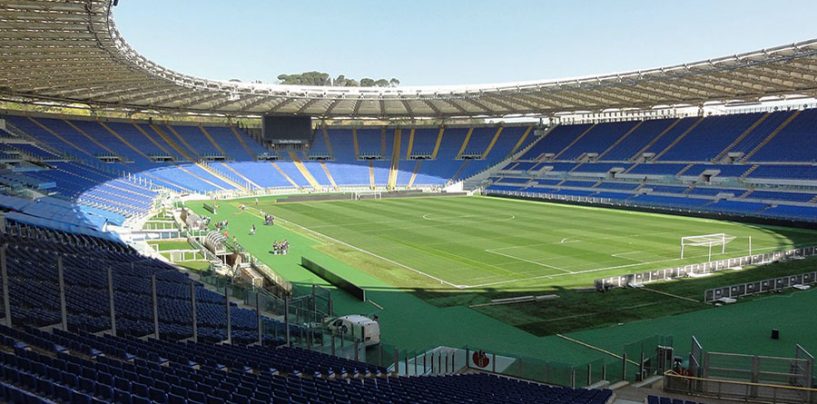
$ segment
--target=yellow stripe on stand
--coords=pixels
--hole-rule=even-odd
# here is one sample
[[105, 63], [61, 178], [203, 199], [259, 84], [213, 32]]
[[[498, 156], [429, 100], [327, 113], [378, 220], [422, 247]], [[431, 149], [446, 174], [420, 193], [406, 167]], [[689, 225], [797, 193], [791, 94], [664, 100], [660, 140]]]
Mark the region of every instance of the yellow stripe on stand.
[[85, 154], [92, 157], [96, 157], [84, 149], [78, 146], [71, 142], [66, 138], [59, 134], [55, 131], [31, 117], [28, 117], [29, 120], [42, 129], [46, 131], [56, 138], [65, 143]]
[[409, 160], [412, 152], [415, 135], [415, 128], [411, 128], [409, 136], [408, 144], [405, 157], [406, 160]]
[[338, 187], [329, 170], [328, 167], [324, 161], [321, 161], [320, 164], [327, 177], [331, 184], [334, 189], [337, 191]]
[[156, 125], [151, 125], [151, 128], [173, 149], [183, 158], [189, 161], [194, 161], [190, 154], [184, 151], [175, 141], [171, 139], [169, 135]]
[[376, 188], [375, 179], [374, 173], [373, 160], [369, 160], [369, 174], [370, 184], [370, 188], [374, 189]]
[[221, 155], [227, 158], [229, 157], [227, 153], [225, 151], [215, 140], [209, 132], [203, 125], [199, 125], [198, 127], [211, 144], [221, 153]]
[[133, 150], [144, 158], [150, 160], [148, 156], [139, 149], [132, 144], [123, 136], [122, 136], [112, 128], [102, 122], [98, 123], [111, 134], [128, 147]]
[[303, 176], [307, 181], [313, 188], [313, 189], [318, 190], [322, 188], [318, 182], [303, 163], [294, 150], [289, 150], [288, 152], [291, 159], [296, 167]]
[[359, 145], [357, 135], [357, 129], [353, 127], [352, 131], [353, 141], [353, 145], [355, 157], [355, 159], [359, 159]]
[[70, 126], [76, 131], [85, 137], [94, 144], [112, 154], [116, 155], [118, 154], [104, 144], [100, 142], [81, 128], [75, 125], [75, 124], [68, 120], [63, 119], [63, 122]]
[[497, 142], [500, 136], [504, 129], [504, 127], [499, 127], [496, 132], [486, 149], [483, 153], [481, 158], [483, 159], [483, 160], [487, 158], [490, 153]]
[[467, 132], [464, 140], [457, 154], [457, 158], [459, 159], [466, 150], [468, 144], [470, 140], [474, 130], [474, 128], [469, 128]]
[[439, 130], [434, 149], [433, 150], [432, 155], [432, 159], [436, 159], [439, 151], [443, 136], [445, 130], [442, 126]]
[[239, 131], [234, 127], [230, 127], [231, 130], [234, 135], [238, 140], [241, 145], [249, 155], [253, 158], [255, 158], [255, 153], [244, 140], [243, 137]]
[[519, 149], [524, 143], [527, 138], [533, 130], [533, 126], [529, 126], [523, 134], [515, 145], [510, 153], [511, 155], [517, 152]]
[[399, 163], [400, 158], [401, 138], [401, 129], [397, 128], [394, 132], [394, 137], [392, 154], [388, 180], [387, 185], [388, 189], [395, 189], [398, 175]]
[[415, 166], [409, 181], [407, 187], [412, 187], [415, 181], [418, 172], [422, 164], [423, 160], [416, 160]]
[[296, 188], [300, 188], [300, 186], [296, 183], [278, 166], [276, 162], [272, 161], [270, 163], [292, 186]]
[[236, 170], [228, 164], [224, 162], [220, 163], [224, 168], [230, 171], [237, 176], [245, 181], [252, 186], [256, 188], [261, 189], [263, 188], [253, 181]]

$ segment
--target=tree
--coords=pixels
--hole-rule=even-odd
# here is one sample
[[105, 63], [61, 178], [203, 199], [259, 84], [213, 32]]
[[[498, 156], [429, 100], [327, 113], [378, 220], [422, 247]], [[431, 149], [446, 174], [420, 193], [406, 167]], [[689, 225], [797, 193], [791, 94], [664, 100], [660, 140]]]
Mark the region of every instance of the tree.
[[330, 86], [343, 87], [355, 87], [359, 86], [366, 87], [397, 87], [401, 82], [395, 78], [389, 80], [383, 79], [375, 80], [371, 78], [364, 78], [359, 81], [349, 78], [342, 74], [332, 79], [328, 73], [313, 71], [296, 74], [281, 74], [276, 77], [281, 84], [290, 85]]

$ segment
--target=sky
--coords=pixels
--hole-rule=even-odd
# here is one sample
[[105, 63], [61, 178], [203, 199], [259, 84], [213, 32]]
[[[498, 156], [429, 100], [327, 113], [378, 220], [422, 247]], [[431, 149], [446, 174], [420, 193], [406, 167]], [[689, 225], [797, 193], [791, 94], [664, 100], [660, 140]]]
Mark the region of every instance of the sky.
[[660, 67], [730, 55], [817, 38], [817, 1], [811, 0], [619, 0], [599, 1], [577, 0], [249, 0], [120, 0], [114, 11], [115, 24], [131, 46], [149, 59], [176, 71], [209, 79], [275, 82], [277, 75], [315, 70], [355, 78], [398, 78], [403, 86], [489, 83], [566, 78]]

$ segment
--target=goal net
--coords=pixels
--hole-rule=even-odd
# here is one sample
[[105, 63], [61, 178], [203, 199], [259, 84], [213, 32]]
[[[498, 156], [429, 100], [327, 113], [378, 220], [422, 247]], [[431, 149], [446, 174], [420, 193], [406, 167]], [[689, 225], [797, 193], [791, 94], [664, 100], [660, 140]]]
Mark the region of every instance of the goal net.
[[735, 239], [735, 236], [732, 236], [725, 233], [715, 233], [717, 234], [699, 235], [682, 237], [680, 246], [681, 248], [681, 259], [685, 258], [685, 254], [688, 247], [704, 247], [708, 249], [708, 259], [711, 260], [713, 247], [720, 247], [720, 253], [722, 254], [726, 252], [726, 245]]
[[381, 191], [358, 191], [353, 193], [351, 199], [355, 200], [374, 199], [382, 199], [382, 195]]

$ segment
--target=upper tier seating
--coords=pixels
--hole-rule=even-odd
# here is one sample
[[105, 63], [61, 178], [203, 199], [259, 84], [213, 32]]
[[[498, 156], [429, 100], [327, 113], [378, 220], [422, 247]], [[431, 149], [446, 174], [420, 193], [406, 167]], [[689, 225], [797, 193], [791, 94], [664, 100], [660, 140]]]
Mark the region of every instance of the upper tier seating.
[[578, 125], [571, 125], [557, 126], [543, 137], [547, 140], [538, 142], [522, 156], [522, 159], [529, 160], [537, 159], [542, 155], [547, 153], [558, 154], [578, 136], [590, 129], [592, 125], [588, 124], [582, 124]]
[[567, 160], [579, 158], [583, 153], [595, 153], [600, 155], [605, 151], [621, 137], [627, 133], [638, 124], [634, 120], [627, 122], [619, 122], [602, 125], [596, 125], [580, 139], [570, 146], [564, 149], [558, 156], [558, 158]]
[[[312, 148], [304, 151], [275, 151], [277, 162], [253, 161], [265, 148], [240, 129], [228, 127], [14, 117], [7, 121], [17, 129], [4, 133], [11, 139], [20, 131], [27, 133], [34, 142], [5, 145], [2, 150], [12, 156], [23, 151], [50, 162], [50, 168], [7, 174], [6, 182], [14, 186], [49, 189], [55, 196], [79, 202], [91, 224], [122, 223], [122, 217], [143, 214], [151, 209], [157, 186], [184, 192], [218, 192], [262, 188], [326, 189], [335, 186], [440, 186], [469, 177], [490, 168], [514, 152], [530, 146], [521, 158], [502, 167], [506, 171], [571, 180], [576, 177], [603, 179], [602, 183], [581, 184], [565, 181], [573, 194], [592, 192], [636, 193], [640, 185], [616, 183], [631, 181], [677, 182], [685, 196], [708, 199], [726, 196], [792, 204], [814, 204], [810, 194], [817, 194], [817, 173], [814, 148], [804, 147], [817, 122], [816, 110], [763, 113], [557, 126], [541, 137], [534, 136], [530, 126], [419, 128], [366, 127], [358, 129], [328, 128], [317, 130]], [[108, 165], [111, 172], [132, 172], [138, 175], [135, 180], [126, 180], [95, 167], [98, 159], [111, 155], [123, 158]], [[781, 188], [778, 196], [758, 192], [754, 198], [749, 193], [756, 188], [766, 192], [764, 183], [787, 186], [814, 187], [793, 193]], [[193, 163], [209, 156], [222, 156], [225, 162], [211, 162], [208, 167]], [[642, 162], [642, 153], [655, 153], [657, 161]], [[62, 154], [81, 161], [64, 162]], [[27, 215], [24, 220], [36, 220], [43, 216]], [[14, 180], [25, 175], [30, 181]], [[547, 154], [552, 160], [540, 161]]]
[[763, 114], [756, 113], [752, 114], [744, 114], [715, 116], [705, 119], [665, 153], [660, 159], [664, 161], [709, 161], [717, 156], [740, 135], [755, 123]]
[[[686, 208], [704, 211], [813, 222], [817, 220], [810, 208], [817, 207], [817, 149], [806, 146], [809, 138], [817, 135], [817, 110], [805, 110], [670, 119], [557, 126], [537, 141], [523, 157], [504, 165], [501, 182], [488, 188], [488, 192], [511, 193], [520, 192], [605, 198], [631, 204]], [[548, 152], [554, 161], [532, 161], [541, 157]], [[595, 153], [604, 146], [608, 147], [596, 158], [584, 153]], [[612, 141], [603, 135], [618, 132]], [[532, 180], [543, 186], [526, 187]], [[514, 182], [515, 175], [525, 182]], [[580, 157], [591, 162], [578, 163]], [[651, 157], [640, 153], [655, 153]], [[591, 178], [601, 182], [586, 181]]]
[[785, 127], [781, 130], [765, 145], [761, 147], [759, 151], [750, 158], [751, 161], [758, 162], [774, 162], [778, 161], [793, 162], [813, 162], [817, 161], [817, 148], [809, 147], [813, 143], [815, 132], [817, 129], [817, 109], [811, 109], [803, 111]]
[[657, 120], [650, 120], [644, 121], [627, 136], [622, 139], [605, 153], [600, 156], [600, 160], [621, 161], [628, 160], [634, 157], [636, 153], [645, 147], [658, 135], [675, 123], [678, 119], [661, 119]]

